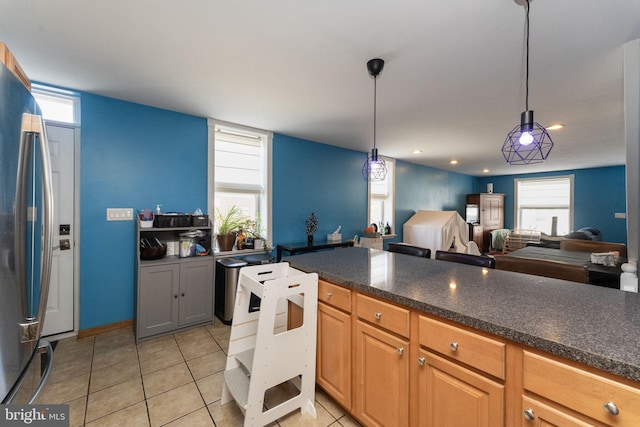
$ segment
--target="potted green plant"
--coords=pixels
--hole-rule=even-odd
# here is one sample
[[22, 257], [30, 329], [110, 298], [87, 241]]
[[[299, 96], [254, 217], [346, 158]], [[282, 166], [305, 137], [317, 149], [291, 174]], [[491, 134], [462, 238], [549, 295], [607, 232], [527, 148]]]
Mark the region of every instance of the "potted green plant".
[[247, 223], [248, 217], [242, 213], [242, 210], [233, 204], [224, 214], [217, 207], [216, 210], [215, 223], [217, 235], [216, 237], [221, 251], [231, 251], [235, 242], [237, 231]]
[[260, 217], [256, 212], [255, 220], [248, 220], [245, 226], [245, 229], [250, 237], [253, 241], [254, 249], [263, 249], [265, 246], [265, 242], [266, 240], [263, 227], [261, 221]]

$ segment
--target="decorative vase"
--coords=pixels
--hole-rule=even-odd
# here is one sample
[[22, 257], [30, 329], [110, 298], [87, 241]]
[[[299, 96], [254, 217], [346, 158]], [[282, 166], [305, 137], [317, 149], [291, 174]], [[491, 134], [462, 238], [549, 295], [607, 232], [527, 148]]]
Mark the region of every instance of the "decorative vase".
[[313, 235], [311, 234], [309, 235], [307, 235], [307, 243], [309, 246], [313, 245]]
[[232, 250], [236, 239], [236, 235], [237, 234], [233, 233], [232, 234], [218, 235], [217, 238], [218, 244], [221, 252], [230, 251]]

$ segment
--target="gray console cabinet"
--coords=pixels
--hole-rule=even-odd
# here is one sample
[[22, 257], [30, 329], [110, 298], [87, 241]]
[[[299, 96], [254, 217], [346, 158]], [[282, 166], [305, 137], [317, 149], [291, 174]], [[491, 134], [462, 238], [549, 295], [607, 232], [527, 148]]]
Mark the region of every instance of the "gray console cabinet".
[[[136, 303], [135, 336], [137, 342], [159, 335], [211, 322], [213, 318], [214, 296], [214, 257], [210, 255], [201, 257], [180, 258], [174, 255], [168, 255], [158, 260], [140, 260], [139, 243], [141, 237], [148, 236], [158, 237], [162, 242], [177, 241], [179, 234], [195, 228], [154, 228], [142, 229], [136, 226]], [[195, 227], [198, 229], [210, 231], [210, 227]]]

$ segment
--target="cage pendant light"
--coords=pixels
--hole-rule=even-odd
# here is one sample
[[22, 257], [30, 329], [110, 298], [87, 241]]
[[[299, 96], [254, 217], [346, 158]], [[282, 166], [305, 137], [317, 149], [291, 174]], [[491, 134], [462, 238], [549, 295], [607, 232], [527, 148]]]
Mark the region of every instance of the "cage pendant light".
[[521, 115], [521, 119], [520, 124], [510, 131], [502, 146], [502, 153], [508, 164], [515, 165], [522, 165], [540, 163], [546, 160], [553, 146], [553, 142], [546, 129], [538, 123], [534, 121], [534, 114], [533, 110], [529, 110], [528, 98], [529, 86], [529, 12], [530, 0], [524, 0], [526, 9], [526, 63], [525, 98], [525, 111]]
[[378, 156], [378, 151], [376, 147], [376, 133], [377, 99], [377, 78], [384, 66], [384, 60], [378, 58], [372, 59], [367, 62], [367, 68], [369, 73], [374, 79], [374, 106], [373, 129], [373, 148], [362, 168], [362, 173], [364, 180], [372, 181], [382, 181], [386, 178], [387, 170], [386, 165], [384, 160]]

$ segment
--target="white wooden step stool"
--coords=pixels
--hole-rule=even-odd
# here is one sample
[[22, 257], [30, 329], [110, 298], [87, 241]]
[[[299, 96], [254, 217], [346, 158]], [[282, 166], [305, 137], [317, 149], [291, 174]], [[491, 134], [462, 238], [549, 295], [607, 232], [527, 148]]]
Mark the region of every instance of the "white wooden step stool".
[[[240, 270], [233, 317], [221, 404], [235, 400], [245, 416], [244, 426], [264, 426], [297, 409], [316, 418], [315, 403], [315, 385], [318, 275], [314, 273], [308, 274], [289, 267], [288, 262], [245, 267]], [[287, 382], [293, 384], [299, 393], [267, 410], [264, 405], [265, 393], [274, 387]], [[288, 309], [295, 306], [299, 307], [303, 313], [301, 326], [288, 329]], [[249, 312], [252, 293], [261, 298], [259, 311]]]

